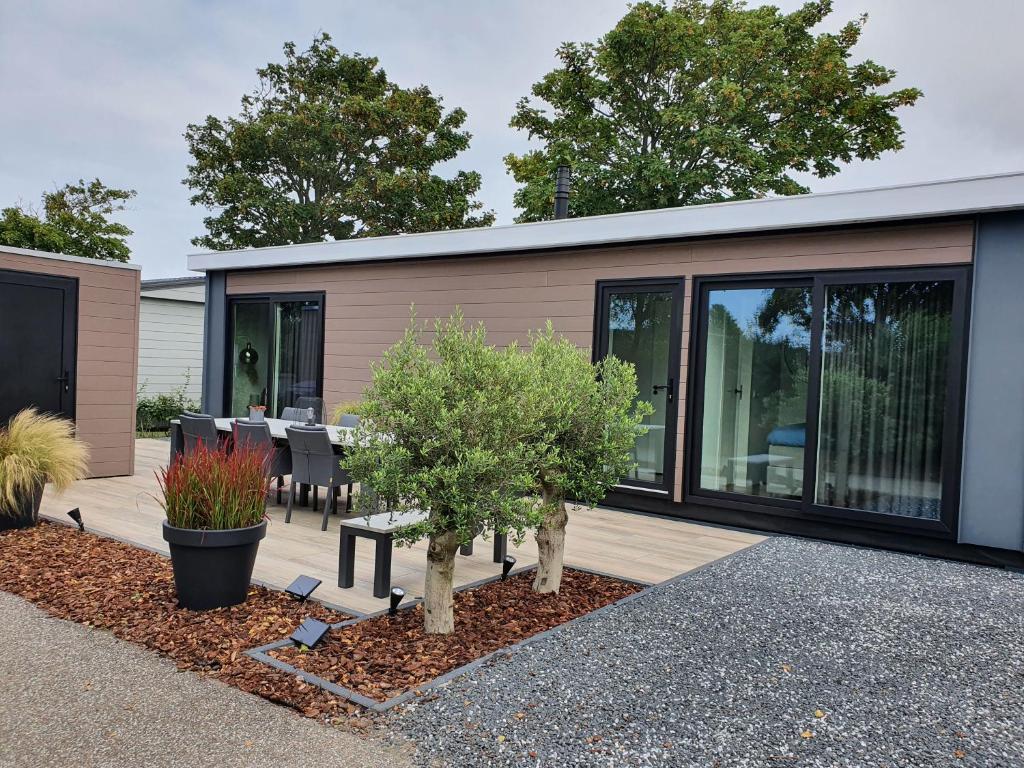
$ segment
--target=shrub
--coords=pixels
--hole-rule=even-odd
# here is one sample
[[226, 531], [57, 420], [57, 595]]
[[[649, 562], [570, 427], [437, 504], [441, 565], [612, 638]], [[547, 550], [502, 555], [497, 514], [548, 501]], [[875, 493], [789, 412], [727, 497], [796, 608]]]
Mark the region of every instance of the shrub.
[[162, 505], [171, 526], [190, 529], [221, 530], [249, 527], [257, 524], [265, 518], [265, 501], [269, 486], [266, 468], [269, 457], [266, 449], [248, 446], [238, 446], [230, 453], [223, 442], [214, 448], [200, 443], [190, 455], [177, 457], [169, 467], [159, 470], [158, 479], [163, 497]]
[[197, 411], [200, 405], [194, 400], [186, 396], [186, 390], [189, 385], [191, 376], [190, 371], [186, 371], [184, 383], [170, 392], [156, 395], [149, 397], [144, 396], [145, 384], [141, 386], [137, 394], [136, 415], [136, 429], [140, 432], [151, 432], [168, 430], [170, 420], [178, 417], [183, 411]]
[[16, 508], [19, 498], [32, 493], [40, 484], [51, 483], [58, 492], [62, 492], [75, 481], [85, 477], [88, 463], [88, 448], [74, 437], [74, 423], [51, 415], [39, 413], [30, 407], [19, 412], [10, 421], [6, 429], [0, 427], [0, 514]]

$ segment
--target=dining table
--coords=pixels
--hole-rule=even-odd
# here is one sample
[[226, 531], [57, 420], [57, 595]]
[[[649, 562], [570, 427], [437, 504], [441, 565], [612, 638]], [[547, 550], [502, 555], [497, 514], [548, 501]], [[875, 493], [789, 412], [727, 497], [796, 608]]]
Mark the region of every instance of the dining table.
[[[286, 428], [290, 426], [316, 426], [323, 427], [327, 430], [328, 436], [337, 453], [341, 453], [345, 447], [353, 444], [354, 428], [323, 424], [307, 425], [303, 423], [283, 419], [271, 418], [264, 418], [270, 430], [271, 437], [277, 442], [286, 444], [288, 440]], [[184, 442], [179, 419], [171, 419], [170, 424], [170, 461], [183, 452]], [[235, 418], [214, 418], [218, 432], [227, 435], [232, 435]]]

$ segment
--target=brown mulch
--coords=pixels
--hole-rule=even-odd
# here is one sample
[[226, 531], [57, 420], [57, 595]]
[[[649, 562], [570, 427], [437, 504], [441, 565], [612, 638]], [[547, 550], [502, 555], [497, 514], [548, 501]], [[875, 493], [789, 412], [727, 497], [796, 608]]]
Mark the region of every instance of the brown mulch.
[[383, 701], [415, 688], [460, 666], [588, 613], [641, 590], [642, 586], [613, 578], [567, 569], [564, 573], [559, 594], [538, 594], [532, 591], [533, 572], [526, 572], [470, 590], [455, 593], [455, 634], [451, 636], [424, 635], [422, 606], [400, 612], [394, 617], [382, 616], [332, 631], [325, 642], [313, 650], [305, 651], [290, 647], [272, 650], [271, 655], [294, 666], [379, 701]]
[[156, 553], [56, 524], [42, 523], [34, 528], [0, 533], [0, 589], [28, 599], [52, 615], [113, 632], [116, 637], [151, 648], [173, 659], [179, 668], [195, 671], [294, 709], [307, 716], [323, 718], [356, 714], [363, 710], [293, 676], [273, 669], [244, 655], [244, 650], [287, 637], [307, 615], [332, 623], [351, 618], [313, 601], [301, 604], [283, 593], [252, 585], [246, 604], [197, 613], [177, 607], [170, 560]]

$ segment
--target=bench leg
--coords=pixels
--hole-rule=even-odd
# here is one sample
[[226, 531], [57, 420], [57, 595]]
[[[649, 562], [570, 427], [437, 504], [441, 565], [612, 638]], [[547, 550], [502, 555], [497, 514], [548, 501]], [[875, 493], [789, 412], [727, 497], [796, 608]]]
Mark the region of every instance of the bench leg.
[[507, 535], [502, 533], [495, 533], [493, 547], [493, 562], [502, 564], [507, 554]]
[[375, 598], [386, 598], [390, 595], [391, 583], [391, 565], [393, 540], [390, 535], [376, 537], [375, 544], [374, 589], [373, 593]]
[[346, 528], [342, 527], [340, 533], [338, 584], [339, 588], [351, 588], [354, 583], [354, 574], [355, 536], [348, 532]]

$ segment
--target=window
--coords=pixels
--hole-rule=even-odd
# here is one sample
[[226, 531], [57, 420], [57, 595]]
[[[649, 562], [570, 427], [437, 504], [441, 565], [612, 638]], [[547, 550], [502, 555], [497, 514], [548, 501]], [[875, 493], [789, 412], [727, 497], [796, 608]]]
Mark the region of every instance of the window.
[[803, 277], [698, 280], [695, 313], [696, 342], [689, 479], [690, 495], [750, 502], [769, 508], [948, 532], [955, 512], [961, 394], [962, 328], [966, 302], [966, 268], [826, 273]]
[[249, 405], [266, 405], [268, 416], [277, 417], [285, 407], [296, 406], [300, 397], [320, 396], [322, 391], [323, 335], [322, 296], [305, 295], [232, 297], [230, 305], [229, 416], [247, 416]]
[[809, 327], [811, 315], [811, 292], [809, 286], [720, 289], [708, 292], [707, 336], [704, 375], [704, 425], [702, 436], [700, 487], [711, 490], [787, 498], [800, 498], [802, 487], [805, 424], [808, 395]]

